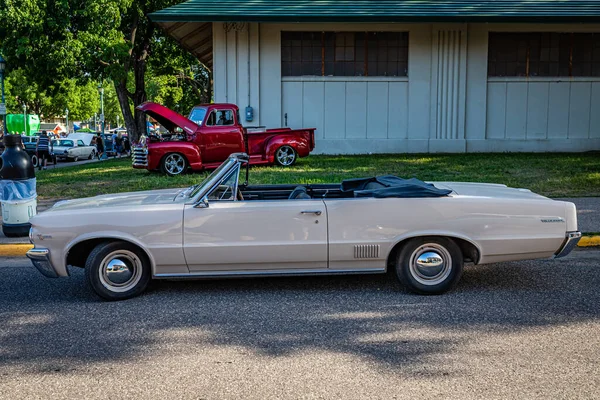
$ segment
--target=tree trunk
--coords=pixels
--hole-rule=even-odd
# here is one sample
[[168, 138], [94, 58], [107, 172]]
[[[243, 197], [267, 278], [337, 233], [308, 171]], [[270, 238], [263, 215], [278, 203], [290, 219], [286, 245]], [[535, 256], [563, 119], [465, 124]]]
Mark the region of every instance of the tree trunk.
[[[147, 97], [145, 87], [146, 60], [134, 60], [133, 69], [134, 67], [135, 89], [133, 97], [134, 107], [136, 107], [146, 101]], [[144, 113], [136, 109], [134, 111], [134, 117], [136, 128], [135, 136], [136, 140], [142, 135], [147, 135], [147, 119], [145, 113]]]
[[135, 137], [136, 133], [136, 123], [130, 108], [128, 92], [126, 85], [126, 81], [127, 80], [123, 79], [119, 81], [115, 81], [115, 89], [122, 113], [124, 118], [127, 131], [130, 136], [130, 142], [133, 143], [137, 141], [139, 137]]

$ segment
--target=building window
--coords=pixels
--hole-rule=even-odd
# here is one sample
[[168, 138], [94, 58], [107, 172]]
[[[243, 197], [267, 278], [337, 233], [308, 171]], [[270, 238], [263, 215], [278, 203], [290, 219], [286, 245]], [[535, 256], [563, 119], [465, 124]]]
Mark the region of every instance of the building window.
[[408, 32], [282, 32], [282, 76], [393, 76], [407, 76], [408, 68]]
[[600, 33], [553, 33], [493, 32], [489, 34], [488, 71], [488, 77], [595, 77], [600, 76]]

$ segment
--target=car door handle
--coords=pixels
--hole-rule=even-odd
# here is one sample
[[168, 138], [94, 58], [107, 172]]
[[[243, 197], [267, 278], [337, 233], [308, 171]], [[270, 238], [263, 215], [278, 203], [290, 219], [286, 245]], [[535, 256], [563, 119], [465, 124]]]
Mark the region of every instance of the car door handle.
[[322, 211], [320, 210], [304, 210], [306, 211], [301, 211], [301, 214], [314, 214], [318, 216], [322, 214]]

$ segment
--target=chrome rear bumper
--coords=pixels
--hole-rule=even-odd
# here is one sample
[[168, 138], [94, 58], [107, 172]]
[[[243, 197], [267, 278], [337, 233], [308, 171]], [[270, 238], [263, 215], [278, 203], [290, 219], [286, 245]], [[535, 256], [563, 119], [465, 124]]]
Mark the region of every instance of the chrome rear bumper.
[[581, 232], [567, 232], [565, 240], [555, 255], [555, 258], [559, 258], [563, 257], [567, 255], [575, 248], [582, 236]]
[[45, 276], [51, 278], [58, 278], [59, 276], [57, 272], [50, 261], [49, 250], [45, 248], [33, 248], [26, 253], [27, 257], [31, 260], [33, 264], [38, 270], [41, 273]]

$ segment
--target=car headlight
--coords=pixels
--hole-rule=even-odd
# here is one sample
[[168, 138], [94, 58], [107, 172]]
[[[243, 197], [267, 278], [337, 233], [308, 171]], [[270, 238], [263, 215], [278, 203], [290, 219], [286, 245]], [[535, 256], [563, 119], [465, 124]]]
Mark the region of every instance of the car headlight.
[[33, 227], [31, 227], [29, 231], [29, 237], [30, 243], [34, 244], [33, 243]]

